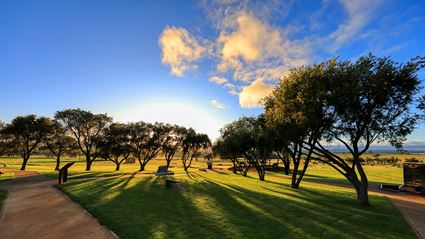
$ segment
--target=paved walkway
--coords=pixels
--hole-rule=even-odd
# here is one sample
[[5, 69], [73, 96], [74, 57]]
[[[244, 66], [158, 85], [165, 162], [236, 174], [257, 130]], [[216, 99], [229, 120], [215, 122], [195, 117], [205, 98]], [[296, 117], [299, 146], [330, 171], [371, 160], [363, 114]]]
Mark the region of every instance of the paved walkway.
[[50, 239], [63, 238], [88, 239], [117, 238], [107, 229], [98, 223], [98, 221], [87, 213], [79, 206], [54, 187], [56, 180], [49, 179], [34, 172], [17, 172], [14, 180], [1, 184], [0, 188], [8, 191], [8, 196], [6, 200], [0, 220], [0, 237], [3, 239], [12, 239], [41, 238]]

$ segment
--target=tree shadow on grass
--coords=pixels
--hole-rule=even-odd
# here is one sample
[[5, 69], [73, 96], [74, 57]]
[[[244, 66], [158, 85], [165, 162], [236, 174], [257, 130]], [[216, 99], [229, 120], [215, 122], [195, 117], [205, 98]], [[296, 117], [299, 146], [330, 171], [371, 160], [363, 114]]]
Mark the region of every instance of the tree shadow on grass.
[[107, 225], [122, 238], [416, 238], [397, 210], [385, 198], [372, 196], [371, 200], [374, 206], [367, 208], [357, 206], [353, 193], [326, 188], [317, 189], [310, 185], [296, 191], [276, 182], [260, 182], [256, 179], [236, 178], [241, 176], [225, 175], [214, 176], [206, 174], [191, 173], [184, 184], [170, 190], [165, 188], [165, 178], [160, 177], [140, 178], [105, 178], [84, 182], [73, 182], [63, 188], [90, 212], [96, 216], [102, 224]]

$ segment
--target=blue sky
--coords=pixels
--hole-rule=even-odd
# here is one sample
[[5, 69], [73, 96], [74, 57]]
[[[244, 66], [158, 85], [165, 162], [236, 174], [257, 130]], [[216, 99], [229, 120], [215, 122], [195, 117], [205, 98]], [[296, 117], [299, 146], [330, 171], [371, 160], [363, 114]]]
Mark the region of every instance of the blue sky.
[[[162, 121], [186, 125], [207, 133], [214, 138], [222, 125], [242, 115], [255, 115], [262, 112], [258, 100], [269, 93], [276, 81], [292, 67], [319, 62], [330, 57], [338, 56], [342, 59], [354, 59], [370, 52], [379, 56], [389, 56], [398, 61], [405, 61], [417, 55], [425, 55], [425, 3], [421, 1], [368, 1], [362, 0], [348, 1], [231, 1], [96, 1], [92, 0], [54, 1], [40, 0], [36, 1], [2, 0], [0, 4], [0, 120], [8, 122], [16, 116], [31, 113], [52, 117], [56, 110], [78, 107], [96, 112], [106, 112], [119, 121]], [[409, 141], [425, 141], [425, 126], [422, 125], [414, 134], [409, 137]], [[424, 71], [419, 74], [424, 79]]]

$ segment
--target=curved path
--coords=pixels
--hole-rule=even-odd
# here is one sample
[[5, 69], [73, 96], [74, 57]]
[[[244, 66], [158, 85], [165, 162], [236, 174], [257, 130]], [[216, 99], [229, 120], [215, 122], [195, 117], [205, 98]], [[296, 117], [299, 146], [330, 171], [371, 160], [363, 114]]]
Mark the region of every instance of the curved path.
[[56, 180], [52, 180], [34, 172], [23, 172], [10, 170], [16, 172], [14, 180], [1, 184], [0, 188], [8, 191], [8, 196], [6, 200], [0, 220], [0, 238], [5, 239], [47, 238], [51, 239], [60, 238], [90, 239], [92, 238], [101, 239], [118, 238], [106, 228], [99, 224], [98, 221], [89, 214], [78, 205], [54, 187]]

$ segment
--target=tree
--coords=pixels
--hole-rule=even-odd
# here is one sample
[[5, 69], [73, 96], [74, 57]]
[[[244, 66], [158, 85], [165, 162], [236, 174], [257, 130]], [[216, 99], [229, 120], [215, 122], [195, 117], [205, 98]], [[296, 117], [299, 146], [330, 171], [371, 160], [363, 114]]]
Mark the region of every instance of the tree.
[[121, 163], [124, 161], [130, 156], [131, 152], [129, 135], [129, 131], [128, 127], [124, 124], [115, 123], [106, 128], [102, 138], [97, 142], [97, 148], [101, 151], [100, 156], [105, 159], [113, 162], [116, 166], [115, 170], [119, 171]]
[[164, 154], [166, 162], [167, 162], [167, 168], [169, 167], [172, 160], [176, 153], [180, 147], [184, 138], [183, 139], [183, 135], [186, 129], [183, 127], [175, 125], [165, 125], [166, 129], [165, 130], [165, 134], [167, 135], [164, 141], [162, 150]]
[[129, 129], [130, 146], [133, 153], [137, 158], [139, 162], [140, 166], [139, 171], [144, 171], [146, 166], [148, 162], [154, 158], [163, 148], [163, 144], [167, 136], [167, 127], [162, 123], [157, 123], [153, 124], [147, 123], [141, 121], [136, 123], [131, 123], [128, 125]]
[[99, 155], [100, 151], [98, 150], [95, 142], [100, 138], [103, 131], [105, 127], [106, 127], [112, 122], [112, 118], [105, 114], [94, 114], [89, 111], [85, 111], [80, 109], [66, 109], [68, 110], [58, 111], [55, 115], [55, 119], [63, 124], [68, 131], [74, 136], [77, 141], [77, 144], [82, 153], [85, 155], [86, 163], [86, 171], [90, 171], [92, 163]]
[[65, 154], [77, 149], [77, 143], [75, 139], [69, 135], [67, 131], [63, 125], [57, 121], [53, 121], [50, 129], [46, 135], [45, 134], [44, 140], [45, 148], [51, 152], [56, 158], [56, 163], [55, 170], [59, 170], [61, 157]]
[[43, 138], [46, 134], [50, 128], [52, 121], [45, 117], [38, 117], [35, 115], [28, 115], [24, 116], [19, 116], [13, 119], [11, 123], [6, 125], [2, 130], [2, 135], [5, 135], [10, 138], [10, 145], [14, 147], [21, 155], [23, 159], [22, 165], [20, 170], [24, 171], [26, 167], [28, 161], [30, 157], [33, 152], [40, 144]]
[[8, 140], [5, 134], [2, 133], [3, 128], [4, 130], [5, 125], [4, 123], [0, 121], [0, 156], [6, 154], [8, 147]]
[[237, 140], [231, 137], [235, 135], [228, 135], [224, 136], [225, 134], [225, 126], [224, 128], [220, 130], [221, 134], [221, 137], [215, 142], [213, 146], [213, 150], [214, 154], [219, 156], [220, 158], [225, 159], [229, 159], [232, 163], [233, 167], [232, 168], [232, 172], [235, 174], [239, 172], [242, 175], [246, 177], [248, 172], [250, 168], [250, 164], [246, 165], [244, 160], [241, 160], [243, 157], [239, 152], [235, 151]]
[[[325, 127], [329, 125], [331, 121], [325, 113], [327, 111], [326, 106], [323, 102], [323, 96], [326, 95], [326, 89], [321, 83], [327, 79], [327, 74], [325, 64], [321, 64], [313, 67], [303, 67], [291, 70], [290, 74], [281, 80], [271, 95], [265, 98], [264, 103], [266, 111], [265, 116], [268, 128], [274, 133], [271, 134], [273, 149], [283, 156], [287, 156], [292, 160], [293, 166], [291, 184], [291, 188], [299, 188], [300, 184], [312, 158], [313, 149], [313, 145], [320, 141]], [[300, 167], [303, 162], [302, 169]]]
[[181, 147], [182, 152], [182, 156], [181, 158], [184, 169], [187, 172], [188, 169], [191, 165], [193, 158], [198, 156], [199, 150], [204, 149], [206, 149], [211, 146], [211, 142], [208, 136], [209, 135], [204, 134], [196, 133], [194, 129], [190, 128], [183, 133], [183, 139]]
[[220, 131], [221, 133], [220, 140], [226, 143], [226, 147], [230, 147], [226, 151], [228, 152], [232, 151], [234, 155], [241, 155], [248, 161], [249, 165], [248, 167], [255, 167], [261, 181], [264, 181], [265, 177], [265, 170], [264, 166], [271, 152], [271, 148], [269, 142], [264, 132], [264, 126], [261, 124], [264, 122], [257, 117], [242, 117], [237, 120], [224, 126]]
[[[338, 62], [334, 59], [328, 62], [306, 68], [294, 69], [289, 76], [281, 81], [276, 91], [285, 90], [285, 80], [293, 78], [298, 74], [303, 76], [303, 81], [307, 89], [301, 94], [294, 93], [293, 98], [297, 103], [296, 108], [292, 110], [291, 114], [303, 115], [309, 121], [321, 126], [319, 132], [322, 138], [330, 142], [337, 142], [345, 147], [352, 156], [352, 161], [348, 162], [330, 150], [319, 139], [315, 142], [310, 142], [303, 140], [304, 144], [311, 148], [313, 152], [312, 158], [327, 164], [346, 177], [352, 184], [356, 191], [358, 202], [362, 205], [369, 205], [368, 194], [368, 180], [361, 163], [360, 156], [367, 151], [373, 142], [390, 142], [394, 147], [401, 149], [406, 136], [410, 134], [415, 126], [419, 117], [412, 109], [420, 88], [420, 81], [417, 75], [417, 71], [425, 66], [425, 58], [417, 57], [404, 64], [399, 64], [387, 58], [378, 58], [371, 55], [365, 57], [360, 57], [356, 62], [344, 61]], [[314, 111], [322, 110], [313, 114], [304, 114], [300, 109], [306, 109], [312, 98], [320, 107], [313, 107]], [[286, 103], [275, 97], [275, 106], [269, 109], [276, 112], [275, 116], [279, 116], [279, 106]], [[306, 69], [310, 70], [310, 75], [304, 74]]]

